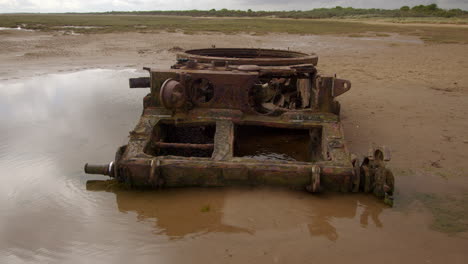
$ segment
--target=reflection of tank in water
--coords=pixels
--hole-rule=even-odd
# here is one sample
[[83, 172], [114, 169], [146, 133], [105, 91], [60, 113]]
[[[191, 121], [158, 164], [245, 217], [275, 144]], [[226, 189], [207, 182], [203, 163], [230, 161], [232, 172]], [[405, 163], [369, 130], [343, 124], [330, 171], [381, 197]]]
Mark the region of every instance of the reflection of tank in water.
[[212, 232], [235, 233], [251, 233], [246, 229], [222, 223], [222, 211], [224, 194], [221, 192], [206, 192], [202, 195], [198, 195], [192, 191], [187, 191], [186, 193], [174, 192], [167, 192], [160, 194], [153, 192], [136, 192], [117, 188], [108, 188], [108, 182], [91, 180], [87, 182], [86, 186], [88, 191], [106, 191], [115, 193], [118, 210], [122, 212], [136, 212], [139, 220], [150, 219], [157, 219], [156, 233], [163, 233], [171, 238], [177, 239], [189, 234], [200, 234]]
[[[115, 194], [118, 211], [125, 213], [135, 212], [139, 220], [155, 220], [154, 233], [163, 234], [173, 239], [209, 233], [230, 233], [254, 235], [258, 232], [302, 229], [306, 226], [311, 237], [322, 237], [335, 242], [339, 237], [339, 231], [357, 227], [358, 222], [362, 228], [366, 228], [370, 217], [376, 227], [382, 227], [379, 216], [386, 206], [368, 196], [360, 195], [349, 196], [339, 195], [321, 195], [320, 197], [310, 196], [297, 192], [291, 192], [276, 188], [247, 188], [211, 189], [201, 192], [197, 189], [173, 190], [164, 192], [136, 191], [121, 188], [117, 185], [112, 186], [112, 181], [105, 181], [89, 180], [86, 185], [88, 191], [107, 191]], [[353, 221], [340, 221], [345, 219]]]
[[188, 50], [178, 55], [177, 63], [169, 69], [148, 69], [150, 77], [130, 79], [131, 88], [151, 87], [151, 92], [143, 100], [144, 109], [139, 122], [130, 135], [129, 143], [118, 150], [114, 161], [107, 165], [85, 165], [86, 173], [108, 175], [133, 186], [170, 187], [193, 186], [222, 186], [238, 184], [257, 185], [279, 185], [306, 189], [311, 192], [326, 190], [348, 192], [366, 191], [391, 201], [394, 185], [393, 175], [384, 165], [391, 158], [384, 148], [373, 147], [362, 162], [349, 153], [345, 142], [339, 117], [340, 105], [334, 98], [348, 91], [352, 84], [348, 81], [330, 76], [318, 75], [316, 67], [318, 59], [316, 55], [289, 51], [258, 49], [213, 49]]
[[[383, 225], [378, 217], [384, 208], [381, 204], [374, 203], [366, 197], [360, 196], [353, 197], [334, 197], [335, 199], [333, 203], [334, 206], [320, 206], [322, 207], [315, 206], [320, 209], [311, 217], [311, 223], [307, 225], [311, 236], [323, 236], [332, 241], [336, 241], [338, 238], [338, 231], [333, 223], [333, 219], [339, 219], [341, 218], [354, 219], [358, 214], [361, 227], [366, 228], [370, 218], [377, 228], [381, 228]], [[359, 206], [361, 210], [357, 210]]]

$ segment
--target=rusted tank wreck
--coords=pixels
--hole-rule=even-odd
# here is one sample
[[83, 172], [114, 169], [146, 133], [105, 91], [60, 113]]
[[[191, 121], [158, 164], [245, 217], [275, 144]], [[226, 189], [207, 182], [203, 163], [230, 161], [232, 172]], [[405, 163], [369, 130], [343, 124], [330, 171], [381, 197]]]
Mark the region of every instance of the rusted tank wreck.
[[151, 88], [151, 92], [143, 100], [144, 110], [138, 123], [130, 135], [129, 144], [119, 148], [112, 163], [104, 165], [85, 165], [85, 173], [107, 175], [132, 186], [169, 187], [247, 185], [276, 185], [307, 189], [311, 193], [325, 190], [347, 192], [370, 192], [391, 202], [394, 188], [394, 177], [385, 164], [391, 158], [386, 148], [372, 147], [367, 155], [360, 160], [348, 152], [340, 119], [340, 103], [334, 99], [351, 89], [350, 81], [330, 76], [319, 75], [316, 68], [318, 57], [312, 54], [281, 50], [257, 49], [234, 49], [212, 48], [191, 50], [177, 54], [177, 63], [169, 69], [147, 69], [151, 77], [129, 79], [131, 88]]

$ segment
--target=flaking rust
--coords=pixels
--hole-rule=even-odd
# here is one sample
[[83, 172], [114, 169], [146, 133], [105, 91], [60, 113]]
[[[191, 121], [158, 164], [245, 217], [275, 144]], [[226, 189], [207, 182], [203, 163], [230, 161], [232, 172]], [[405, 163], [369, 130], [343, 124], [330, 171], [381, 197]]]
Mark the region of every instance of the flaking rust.
[[150, 88], [151, 92], [143, 100], [144, 109], [139, 122], [131, 133], [128, 144], [119, 148], [114, 161], [105, 165], [85, 165], [85, 173], [107, 175], [135, 187], [143, 186], [156, 188], [193, 186], [276, 185], [302, 189], [312, 192], [329, 191], [352, 192], [370, 192], [391, 204], [394, 187], [394, 179], [390, 170], [384, 166], [390, 159], [390, 152], [384, 147], [372, 147], [367, 155], [360, 159], [348, 151], [339, 117], [341, 104], [334, 99], [351, 89], [351, 81], [318, 74], [316, 67], [318, 60], [316, 55], [290, 51], [262, 49], [211, 48], [186, 51], [177, 55], [177, 62], [169, 69], [147, 69], [150, 76], [130, 79], [130, 88]]

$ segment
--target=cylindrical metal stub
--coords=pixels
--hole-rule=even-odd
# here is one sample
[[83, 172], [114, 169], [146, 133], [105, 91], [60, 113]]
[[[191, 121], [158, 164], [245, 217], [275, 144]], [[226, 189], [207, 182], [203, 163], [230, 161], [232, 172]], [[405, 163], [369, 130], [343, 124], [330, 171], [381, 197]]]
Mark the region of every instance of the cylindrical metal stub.
[[132, 88], [148, 88], [151, 86], [150, 82], [150, 78], [148, 77], [141, 77], [137, 78], [130, 78], [129, 81], [129, 87]]
[[86, 163], [84, 167], [84, 169], [85, 173], [90, 174], [96, 174], [107, 175], [112, 177], [113, 175], [113, 162], [112, 162], [108, 164], [90, 164]]

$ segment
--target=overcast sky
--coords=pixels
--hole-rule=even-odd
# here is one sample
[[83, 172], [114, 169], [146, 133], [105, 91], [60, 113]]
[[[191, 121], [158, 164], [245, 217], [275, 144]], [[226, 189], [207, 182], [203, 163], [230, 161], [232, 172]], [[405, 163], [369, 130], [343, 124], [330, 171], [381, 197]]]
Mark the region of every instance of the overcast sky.
[[337, 6], [363, 8], [398, 8], [404, 5], [415, 6], [413, 5], [436, 3], [440, 7], [449, 9], [454, 8], [460, 8], [468, 11], [468, 0], [174, 0], [69, 0], [0, 0], [0, 13], [23, 12], [90, 12], [113, 11], [158, 10], [182, 10], [195, 9], [206, 10], [214, 8], [219, 9], [223, 8], [247, 10], [247, 9], [258, 10], [308, 10], [321, 7], [332, 7]]

